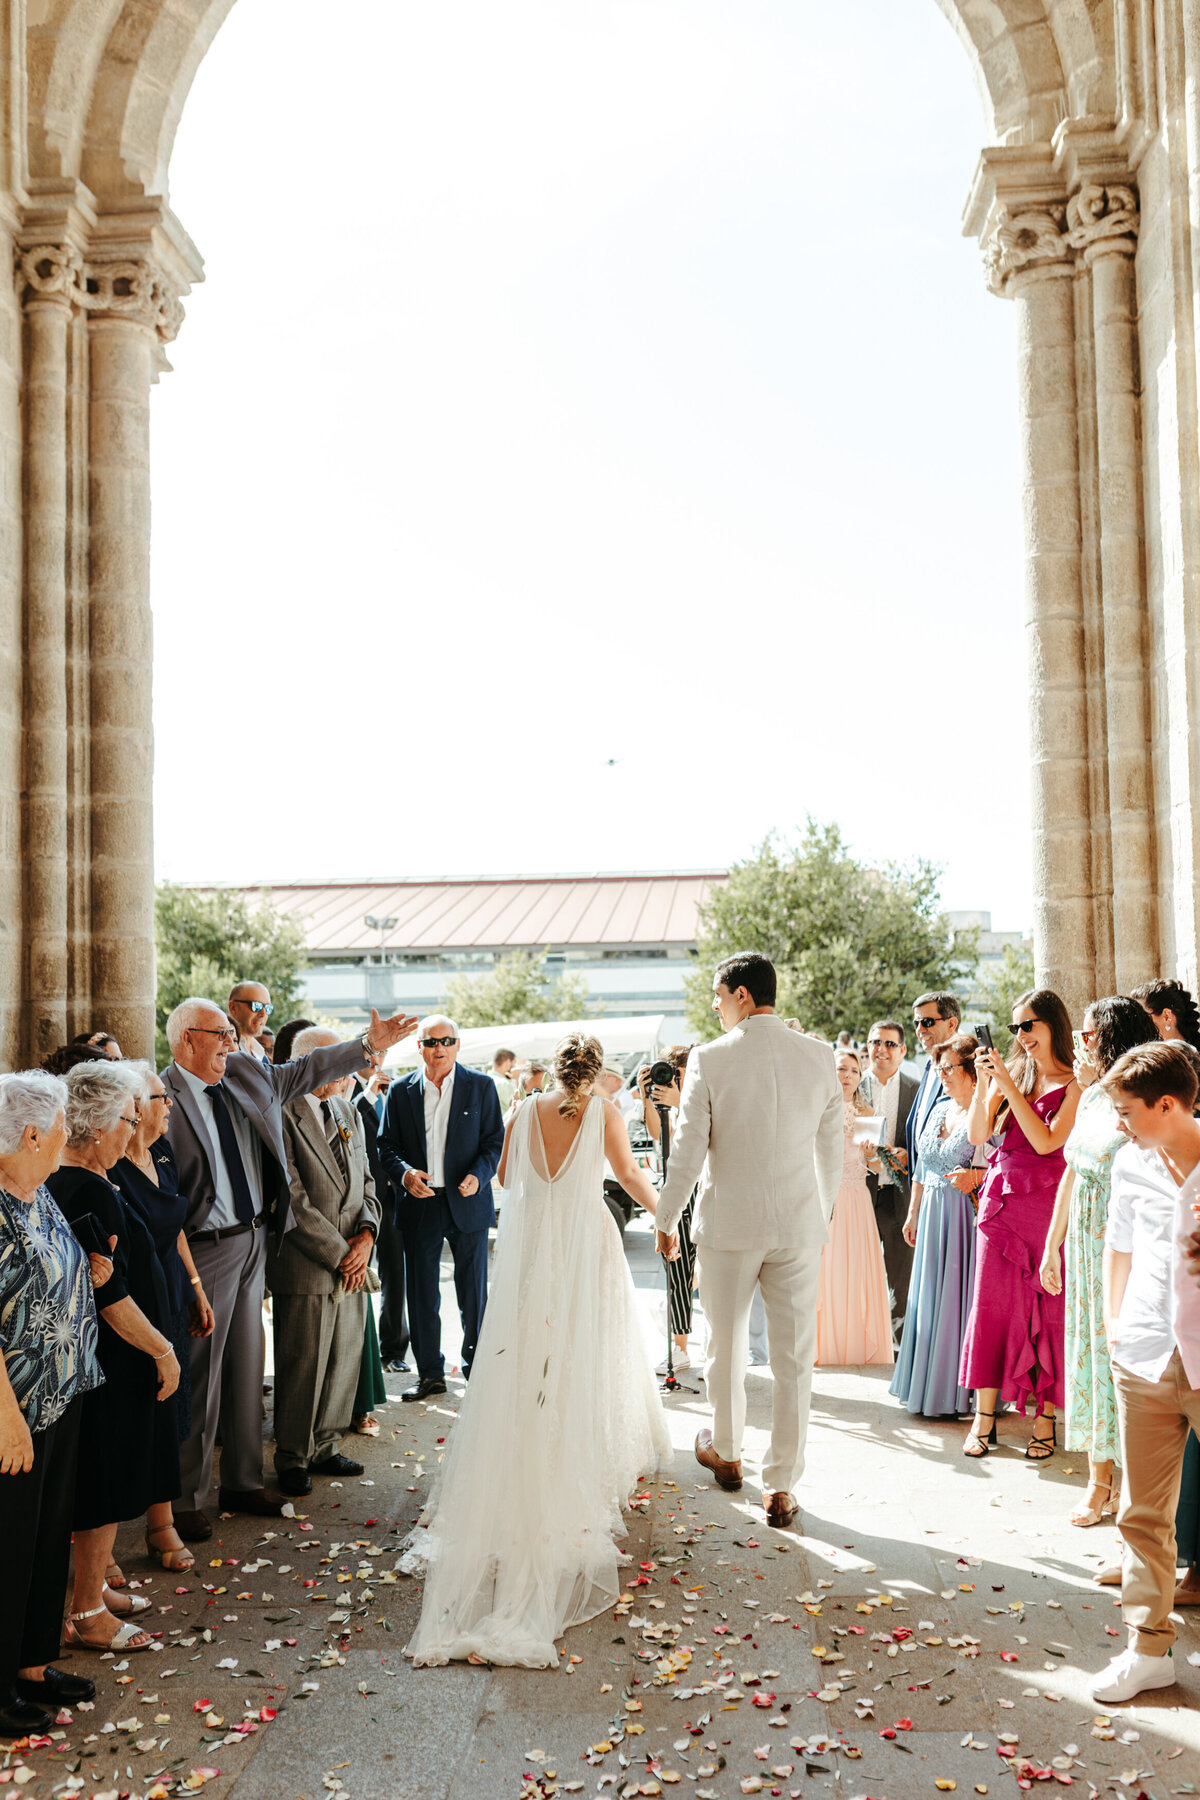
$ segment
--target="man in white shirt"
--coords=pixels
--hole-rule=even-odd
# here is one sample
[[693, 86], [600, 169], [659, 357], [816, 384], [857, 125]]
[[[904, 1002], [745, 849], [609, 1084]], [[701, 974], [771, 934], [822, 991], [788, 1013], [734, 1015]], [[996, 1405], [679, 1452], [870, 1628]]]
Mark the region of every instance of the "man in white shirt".
[[888, 1284], [890, 1289], [893, 1330], [898, 1340], [906, 1311], [914, 1251], [902, 1235], [909, 1201], [908, 1153], [906, 1146], [907, 1123], [918, 1091], [918, 1081], [902, 1070], [907, 1043], [903, 1026], [893, 1019], [873, 1022], [868, 1035], [869, 1070], [860, 1082], [860, 1093], [875, 1115], [885, 1119], [884, 1141], [900, 1166], [897, 1175], [882, 1158], [879, 1172], [866, 1175], [873, 1203], [877, 1230], [883, 1247]]
[[1107, 1705], [1127, 1701], [1142, 1691], [1174, 1684], [1172, 1608], [1176, 1582], [1175, 1516], [1188, 1426], [1200, 1432], [1200, 1284], [1191, 1263], [1200, 1199], [1200, 1123], [1193, 1115], [1198, 1089], [1196, 1065], [1187, 1047], [1161, 1042], [1138, 1046], [1121, 1057], [1102, 1081], [1130, 1143], [1114, 1157], [1104, 1257], [1104, 1308], [1119, 1418], [1124, 1488], [1117, 1524], [1123, 1538], [1122, 1607], [1130, 1643], [1091, 1684], [1092, 1698]]

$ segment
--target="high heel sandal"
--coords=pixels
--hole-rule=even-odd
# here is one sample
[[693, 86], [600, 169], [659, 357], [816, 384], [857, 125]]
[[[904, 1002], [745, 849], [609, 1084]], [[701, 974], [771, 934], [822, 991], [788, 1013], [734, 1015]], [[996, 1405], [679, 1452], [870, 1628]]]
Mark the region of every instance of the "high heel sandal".
[[[69, 1614], [65, 1627], [65, 1635], [67, 1642], [79, 1648], [102, 1653], [109, 1651], [118, 1652], [134, 1652], [151, 1649], [153, 1640], [130, 1620], [121, 1625], [106, 1643], [93, 1643], [88, 1641], [77, 1628], [75, 1621], [98, 1617], [109, 1610], [103, 1604], [97, 1608]], [[145, 1643], [137, 1643], [132, 1640], [141, 1637], [145, 1638]]]
[[1036, 1435], [1036, 1431], [1029, 1441], [1025, 1453], [1025, 1459], [1040, 1462], [1052, 1457], [1057, 1447], [1056, 1430], [1056, 1417], [1052, 1418], [1044, 1414], [1039, 1414], [1040, 1419], [1048, 1418], [1052, 1426], [1052, 1433], [1050, 1439], [1041, 1438]]
[[1096, 1525], [1114, 1509], [1113, 1483], [1104, 1484], [1096, 1482], [1088, 1484], [1106, 1493], [1107, 1497], [1099, 1507], [1081, 1507], [1068, 1514], [1068, 1521], [1073, 1527], [1088, 1528]]
[[972, 1459], [979, 1459], [989, 1454], [989, 1447], [997, 1443], [996, 1413], [978, 1409], [975, 1417], [989, 1418], [993, 1421], [990, 1431], [985, 1438], [973, 1428], [964, 1441], [962, 1454]]
[[119, 1564], [114, 1560], [108, 1563], [105, 1574], [105, 1585], [111, 1589], [116, 1590], [123, 1589], [127, 1584], [126, 1578]]
[[157, 1559], [165, 1571], [175, 1573], [186, 1573], [195, 1567], [196, 1559], [191, 1550], [181, 1543], [176, 1547], [160, 1549], [153, 1541], [156, 1537], [167, 1531], [176, 1532], [176, 1528], [173, 1524], [151, 1528], [147, 1526], [146, 1535], [147, 1554]]
[[150, 1600], [142, 1596], [123, 1591], [116, 1595], [106, 1582], [104, 1590], [105, 1608], [115, 1617], [128, 1617], [150, 1612], [152, 1603]]

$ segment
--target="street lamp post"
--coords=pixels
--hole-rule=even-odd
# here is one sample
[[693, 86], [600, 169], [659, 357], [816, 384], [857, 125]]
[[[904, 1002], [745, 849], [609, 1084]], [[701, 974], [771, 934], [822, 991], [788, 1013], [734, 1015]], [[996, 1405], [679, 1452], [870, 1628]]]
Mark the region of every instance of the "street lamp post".
[[380, 964], [383, 965], [385, 940], [389, 932], [395, 929], [398, 922], [395, 917], [378, 917], [374, 915], [365, 915], [364, 922], [367, 928], [379, 932], [379, 952]]

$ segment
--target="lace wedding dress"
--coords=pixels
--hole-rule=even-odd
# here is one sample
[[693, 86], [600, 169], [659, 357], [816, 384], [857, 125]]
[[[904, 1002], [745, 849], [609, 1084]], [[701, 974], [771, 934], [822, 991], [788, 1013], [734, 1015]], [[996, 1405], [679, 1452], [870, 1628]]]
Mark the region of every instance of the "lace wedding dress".
[[556, 1637], [614, 1604], [620, 1592], [618, 1537], [624, 1534], [621, 1512], [638, 1480], [672, 1455], [670, 1437], [641, 1328], [633, 1284], [618, 1231], [603, 1201], [603, 1102], [591, 1099], [563, 1164], [550, 1174], [535, 1101], [522, 1105], [510, 1138], [506, 1194], [486, 1312], [464, 1402], [427, 1515], [411, 1537], [400, 1569], [427, 1577], [420, 1620], [406, 1653], [418, 1667], [474, 1657], [491, 1663], [541, 1667], [557, 1665]]

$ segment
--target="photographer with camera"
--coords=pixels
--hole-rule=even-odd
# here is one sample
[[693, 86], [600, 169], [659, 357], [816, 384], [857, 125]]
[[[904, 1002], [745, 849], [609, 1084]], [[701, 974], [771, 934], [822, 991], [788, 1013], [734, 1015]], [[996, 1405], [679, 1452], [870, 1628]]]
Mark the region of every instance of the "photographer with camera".
[[[668, 1301], [668, 1327], [674, 1340], [673, 1368], [677, 1372], [690, 1370], [689, 1340], [692, 1324], [696, 1253], [690, 1230], [694, 1200], [694, 1192], [679, 1222], [679, 1258], [667, 1263]], [[646, 1131], [657, 1144], [661, 1141], [662, 1125], [658, 1107], [677, 1110], [680, 1103], [682, 1082], [690, 1047], [677, 1045], [668, 1050], [663, 1060], [640, 1066], [637, 1079]], [[661, 1376], [668, 1372], [665, 1358], [655, 1372]], [[674, 1130], [673, 1123], [667, 1120], [668, 1135]]]

